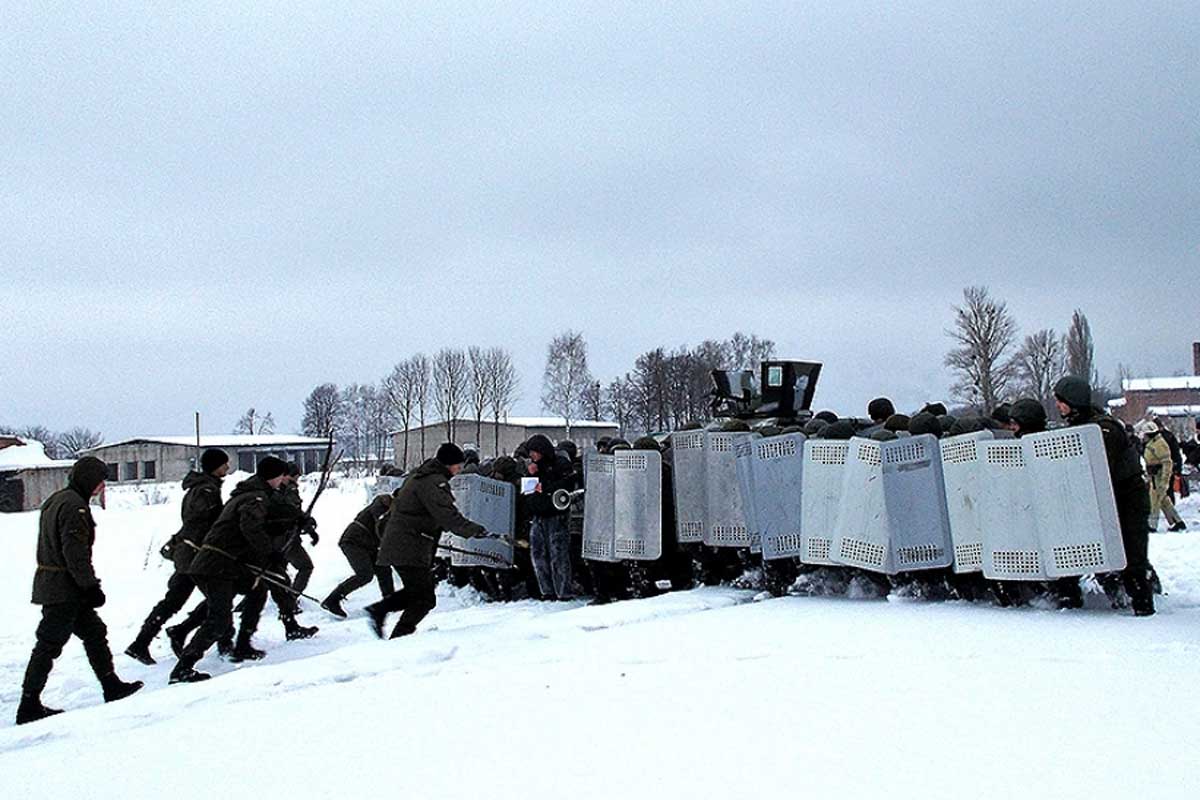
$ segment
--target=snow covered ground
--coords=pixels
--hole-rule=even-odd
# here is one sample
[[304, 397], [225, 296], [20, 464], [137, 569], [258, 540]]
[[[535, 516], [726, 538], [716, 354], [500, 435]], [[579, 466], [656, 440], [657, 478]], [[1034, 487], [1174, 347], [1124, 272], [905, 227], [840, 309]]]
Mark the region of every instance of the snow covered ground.
[[[163, 662], [148, 668], [117, 655], [121, 676], [145, 680], [147, 688], [130, 699], [105, 706], [76, 640], [57, 663], [44, 699], [69, 713], [20, 729], [11, 725], [39, 611], [29, 603], [37, 513], [0, 516], [0, 798], [131, 798], [168, 793], [172, 800], [221, 797], [585, 798], [837, 797], [1109, 797], [1200, 797], [1200, 502], [1182, 505], [1194, 533], [1154, 535], [1150, 551], [1168, 594], [1150, 620], [1110, 611], [1095, 597], [1087, 610], [1002, 609], [980, 604], [791, 597], [754, 602], [753, 592], [714, 587], [601, 607], [542, 603], [484, 604], [472, 592], [440, 590], [439, 605], [416, 636], [394, 642], [377, 642], [358, 615], [341, 622], [311, 607], [301, 619], [322, 629], [313, 641], [287, 643], [270, 606], [255, 642], [270, 652], [263, 663], [232, 665], [211, 656], [200, 665], [218, 677], [202, 685], [166, 686], [172, 660], [162, 637], [151, 649]], [[97, 567], [110, 601], [101, 611], [115, 652], [123, 650], [165, 583], [169, 568], [156, 549], [177, 527], [180, 492], [173, 486], [147, 490], [114, 489], [98, 519]], [[315, 511], [322, 528], [312, 592], [322, 597], [346, 572], [336, 538], [367, 498], [362, 483], [347, 481], [325, 494]], [[378, 596], [373, 584], [349, 599], [354, 612]]]

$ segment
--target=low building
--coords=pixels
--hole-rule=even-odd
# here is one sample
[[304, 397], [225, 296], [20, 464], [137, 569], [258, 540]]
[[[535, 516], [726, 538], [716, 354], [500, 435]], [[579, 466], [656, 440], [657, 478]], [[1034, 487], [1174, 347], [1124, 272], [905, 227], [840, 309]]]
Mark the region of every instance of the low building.
[[0, 512], [17, 512], [37, 509], [52, 494], [66, 485], [70, 469], [75, 461], [50, 459], [45, 453], [43, 445], [39, 442], [8, 436], [0, 436]]
[[180, 481], [198, 463], [199, 453], [208, 448], [219, 448], [228, 453], [232, 470], [254, 472], [260, 459], [272, 455], [297, 463], [305, 473], [320, 471], [328, 440], [296, 435], [235, 435], [201, 436], [198, 447], [195, 436], [155, 436], [137, 437], [99, 445], [83, 452], [105, 461], [108, 468], [108, 481], [113, 484], [146, 481]]
[[453, 438], [450, 434], [451, 423], [445, 421], [391, 433], [395, 464], [406, 467], [404, 453], [408, 453], [407, 466], [418, 464], [434, 456], [439, 445], [452, 439], [459, 445], [475, 445], [484, 459], [510, 453], [535, 434], [543, 434], [555, 443], [568, 438], [575, 442], [581, 450], [604, 437], [617, 437], [619, 429], [616, 423], [591, 421], [571, 421], [569, 437], [565, 419], [552, 417], [506, 417], [499, 421], [487, 419], [478, 424], [474, 419], [453, 419]]
[[1195, 436], [1200, 415], [1200, 342], [1193, 343], [1193, 375], [1129, 379], [1122, 381], [1123, 396], [1108, 402], [1109, 412], [1124, 421], [1132, 424], [1147, 418], [1162, 418], [1179, 437], [1190, 439]]

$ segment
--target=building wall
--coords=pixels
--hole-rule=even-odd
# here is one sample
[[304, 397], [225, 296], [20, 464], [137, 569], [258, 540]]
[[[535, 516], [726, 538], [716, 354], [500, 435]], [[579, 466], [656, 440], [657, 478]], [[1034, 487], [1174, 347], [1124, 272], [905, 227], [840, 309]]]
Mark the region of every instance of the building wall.
[[[480, 440], [476, 442], [476, 426], [474, 421], [456, 421], [454, 438], [459, 445], [476, 444], [484, 459], [510, 454], [521, 444], [535, 434], [543, 434], [556, 443], [566, 438], [566, 427], [529, 427], [487, 422], [482, 423]], [[417, 428], [408, 432], [409, 452], [407, 467], [413, 467], [434, 456], [439, 445], [449, 439], [448, 426], [443, 422], [425, 426], [425, 449], [421, 450], [421, 429]], [[618, 427], [614, 424], [610, 427], [594, 427], [572, 428], [571, 439], [582, 449], [595, 444], [596, 440], [604, 436], [612, 437], [617, 435]], [[393, 434], [394, 464], [403, 467], [404, 441], [404, 431]], [[497, 428], [499, 429], [499, 451], [495, 447]]]
[[[115, 463], [118, 476], [113, 482], [122, 484], [137, 481], [180, 481], [192, 469], [197, 450], [194, 446], [144, 442], [97, 448], [88, 452], [112, 467]], [[275, 455], [289, 461], [296, 461], [306, 473], [320, 470], [324, 454], [324, 447], [300, 446], [290, 447], [271, 446], [246, 448], [223, 448], [230, 458], [231, 470], [253, 471], [260, 459], [268, 455]], [[148, 476], [147, 461], [155, 464], [153, 477]], [[136, 477], [130, 477], [132, 463], [136, 463]]]
[[1200, 390], [1190, 389], [1170, 389], [1172, 390], [1128, 391], [1124, 394], [1125, 405], [1115, 409], [1115, 415], [1122, 420], [1131, 424], [1145, 418], [1148, 408], [1155, 406], [1177, 406], [1200, 405]]
[[[0, 474], [0, 511], [26, 511], [38, 509], [49, 496], [66, 485], [71, 467], [53, 467], [40, 469], [30, 469]], [[12, 490], [16, 484], [21, 498], [20, 507], [10, 507], [15, 498]]]

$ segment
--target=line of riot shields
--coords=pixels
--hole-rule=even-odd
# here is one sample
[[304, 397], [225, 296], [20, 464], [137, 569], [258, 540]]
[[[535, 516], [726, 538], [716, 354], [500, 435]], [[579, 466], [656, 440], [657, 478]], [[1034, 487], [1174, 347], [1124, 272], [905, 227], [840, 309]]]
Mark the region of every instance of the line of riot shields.
[[[931, 435], [908, 436], [888, 441], [863, 438], [844, 440], [809, 439], [799, 432], [765, 437], [753, 432], [695, 430], [672, 433], [665, 454], [673, 469], [673, 489], [664, 489], [663, 453], [647, 450], [584, 453], [585, 490], [582, 531], [582, 558], [602, 564], [657, 561], [670, 548], [691, 544], [756, 553], [766, 565], [786, 560], [795, 564], [849, 567], [887, 577], [936, 569], [1006, 581], [1034, 581], [1121, 571], [1126, 561], [1100, 428], [1090, 424], [1015, 438], [1002, 431], [983, 431], [939, 440]], [[476, 475], [459, 475], [450, 484], [463, 514], [508, 539], [466, 540], [446, 533], [442, 542], [454, 546], [451, 565], [488, 567], [513, 563], [516, 489], [512, 484]], [[664, 536], [664, 504], [673, 503], [674, 536]]]

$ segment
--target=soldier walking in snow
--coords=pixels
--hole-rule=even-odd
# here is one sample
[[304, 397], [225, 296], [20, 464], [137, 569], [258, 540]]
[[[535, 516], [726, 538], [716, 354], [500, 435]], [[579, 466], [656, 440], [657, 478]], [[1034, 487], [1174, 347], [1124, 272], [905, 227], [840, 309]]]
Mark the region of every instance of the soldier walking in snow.
[[403, 588], [366, 607], [373, 631], [381, 638], [387, 613], [403, 611], [389, 638], [396, 638], [414, 633], [417, 625], [436, 605], [435, 584], [432, 569], [440, 532], [447, 531], [465, 538], [480, 538], [489, 535], [483, 527], [466, 519], [457, 509], [448, 481], [461, 471], [464, 461], [463, 451], [451, 442], [439, 446], [436, 457], [425, 462], [408, 477], [393, 501], [379, 551], [378, 564], [395, 567], [402, 580]]
[[376, 564], [380, 547], [380, 533], [386, 522], [393, 500], [391, 494], [381, 494], [357, 514], [340, 538], [339, 545], [354, 574], [340, 583], [323, 601], [322, 605], [333, 613], [345, 617], [345, 612], [341, 604], [350, 593], [370, 583], [373, 577], [378, 581], [382, 598], [395, 592], [390, 566]]
[[1135, 425], [1135, 432], [1142, 437], [1145, 444], [1144, 457], [1150, 482], [1151, 501], [1149, 519], [1150, 528], [1156, 531], [1160, 510], [1166, 518], [1170, 531], [1175, 532], [1186, 530], [1186, 525], [1176, 510], [1171, 497], [1170, 489], [1175, 473], [1175, 466], [1169, 444], [1158, 425], [1150, 420], [1142, 420]]
[[115, 673], [112, 655], [107, 640], [107, 630], [96, 609], [103, 606], [106, 599], [92, 565], [92, 549], [95, 539], [96, 524], [89, 509], [89, 500], [104, 489], [108, 469], [101, 460], [89, 456], [78, 460], [71, 470], [67, 487], [51, 495], [41, 507], [37, 548], [37, 566], [33, 583], [32, 602], [42, 606], [42, 619], [36, 631], [37, 640], [25, 673], [16, 719], [16, 724], [23, 724], [62, 712], [42, 705], [41, 697], [55, 660], [73, 634], [81, 639], [90, 665], [101, 684], [105, 703], [131, 696], [143, 686], [142, 681], [124, 682]]
[[[228, 455], [220, 449], [207, 449], [201, 456], [200, 471], [190, 471], [181, 484], [186, 491], [181, 507], [182, 527], [169, 541], [164, 549], [174, 564], [175, 570], [168, 581], [166, 594], [148, 615], [137, 637], [125, 650], [125, 654], [144, 664], [151, 665], [156, 663], [149, 651], [149, 645], [168, 619], [180, 611], [194, 590], [196, 584], [186, 573], [205, 535], [220, 516], [223, 506], [221, 491], [222, 480], [229, 470]], [[180, 634], [194, 629], [207, 613], [203, 603], [191, 613], [195, 618], [194, 622], [169, 631], [174, 643]], [[180, 641], [175, 649], [183, 647]]]

